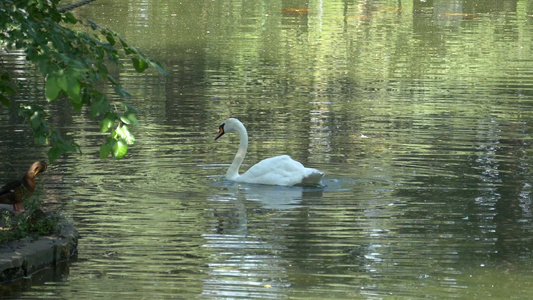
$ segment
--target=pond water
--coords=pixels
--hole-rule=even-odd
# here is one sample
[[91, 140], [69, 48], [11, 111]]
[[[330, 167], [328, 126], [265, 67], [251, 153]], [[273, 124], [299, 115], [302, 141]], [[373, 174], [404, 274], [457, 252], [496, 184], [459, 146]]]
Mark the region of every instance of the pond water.
[[[153, 72], [137, 75], [131, 67], [119, 71], [118, 78], [133, 97], [127, 101], [139, 108], [141, 126], [134, 128], [137, 141], [122, 161], [98, 159], [98, 148], [103, 139], [97, 123], [86, 111], [74, 112], [58, 102], [47, 107], [52, 124], [82, 145], [83, 155], [71, 154], [58, 159], [39, 180], [39, 196], [71, 218], [80, 233], [78, 260], [1, 288], [2, 298], [39, 299], [100, 299], [277, 298], [364, 299], [400, 298], [533, 299], [532, 166], [531, 138], [533, 130], [533, 1], [468, 0], [414, 1], [240, 1], [100, 0], [75, 10], [76, 15], [113, 29], [152, 58], [162, 62], [171, 75], [164, 77]], [[229, 134], [214, 142], [219, 124], [232, 115], [247, 125], [251, 143], [241, 172], [263, 158], [283, 154], [327, 173], [320, 187], [279, 187], [233, 183], [223, 177], [237, 150], [238, 136]], [[33, 148], [31, 132], [17, 113], [0, 109], [0, 153], [4, 162], [0, 175], [2, 181], [26, 168], [34, 160], [46, 158], [46, 148]], [[25, 89], [16, 100], [43, 99], [43, 82], [15, 55], [3, 58], [5, 64], [24, 79]]]

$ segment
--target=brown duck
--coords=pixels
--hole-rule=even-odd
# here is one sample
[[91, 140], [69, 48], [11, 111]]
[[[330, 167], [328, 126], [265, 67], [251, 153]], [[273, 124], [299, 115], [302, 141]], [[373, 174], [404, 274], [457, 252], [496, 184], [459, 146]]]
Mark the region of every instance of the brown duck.
[[4, 185], [0, 190], [0, 203], [7, 204], [13, 204], [14, 211], [24, 212], [20, 206], [24, 199], [31, 196], [36, 188], [36, 184], [35, 179], [36, 175], [45, 171], [47, 167], [46, 163], [38, 161], [39, 162], [34, 162], [30, 168], [21, 180], [12, 181]]

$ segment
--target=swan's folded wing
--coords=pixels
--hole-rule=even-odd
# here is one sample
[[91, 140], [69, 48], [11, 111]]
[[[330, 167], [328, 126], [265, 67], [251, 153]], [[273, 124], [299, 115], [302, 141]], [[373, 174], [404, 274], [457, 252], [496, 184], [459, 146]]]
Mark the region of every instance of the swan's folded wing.
[[275, 185], [281, 185], [288, 186], [301, 184], [308, 185], [318, 184], [324, 174], [318, 170], [304, 167], [302, 164], [294, 160], [287, 155], [282, 155], [262, 160], [262, 161], [253, 166], [245, 173], [238, 178], [238, 181], [251, 183], [255, 183]]

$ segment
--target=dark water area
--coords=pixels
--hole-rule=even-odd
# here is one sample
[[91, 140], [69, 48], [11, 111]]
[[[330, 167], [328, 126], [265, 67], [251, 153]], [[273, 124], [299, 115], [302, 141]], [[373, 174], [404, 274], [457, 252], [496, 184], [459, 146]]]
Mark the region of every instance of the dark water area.
[[[35, 299], [167, 299], [212, 298], [377, 299], [390, 298], [529, 299], [533, 297], [532, 171], [531, 142], [533, 115], [532, 1], [273, 1], [96, 1], [74, 11], [78, 18], [89, 19], [114, 30], [153, 59], [161, 61], [170, 74], [167, 78], [154, 72], [138, 75], [131, 66], [113, 72], [133, 97], [127, 101], [139, 109], [140, 126], [133, 128], [137, 140], [123, 160], [98, 159], [99, 147], [105, 137], [87, 111], [75, 112], [62, 103], [45, 104], [43, 82], [17, 53], [2, 55], [3, 64], [24, 79], [24, 91], [15, 97], [18, 102], [42, 101], [53, 125], [82, 146], [83, 155], [69, 154], [57, 160], [39, 180], [38, 196], [70, 218], [81, 234], [78, 259], [44, 276], [38, 275], [2, 288], [2, 298]], [[321, 187], [284, 187], [234, 183], [223, 177], [237, 150], [238, 138], [232, 134], [214, 142], [219, 124], [231, 116], [239, 118], [248, 128], [249, 146], [241, 173], [263, 158], [284, 154], [326, 173]], [[46, 158], [47, 148], [34, 148], [31, 131], [14, 110], [2, 109], [0, 113], [0, 157], [4, 157], [0, 175], [2, 181], [24, 171], [32, 161]]]

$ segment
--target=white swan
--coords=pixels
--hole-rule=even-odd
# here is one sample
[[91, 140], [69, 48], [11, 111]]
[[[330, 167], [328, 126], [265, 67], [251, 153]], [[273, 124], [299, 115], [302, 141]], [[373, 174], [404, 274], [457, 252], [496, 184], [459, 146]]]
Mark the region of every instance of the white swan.
[[216, 140], [226, 133], [233, 132], [237, 132], [240, 136], [240, 144], [236, 155], [226, 174], [226, 179], [241, 182], [261, 184], [286, 186], [297, 185], [319, 185], [324, 173], [316, 169], [304, 167], [302, 164], [292, 159], [287, 155], [283, 155], [265, 159], [256, 164], [243, 174], [239, 175], [238, 171], [243, 161], [247, 151], [248, 143], [248, 136], [247, 131], [243, 124], [237, 119], [233, 118], [228, 118], [219, 128], [219, 132], [215, 139]]

